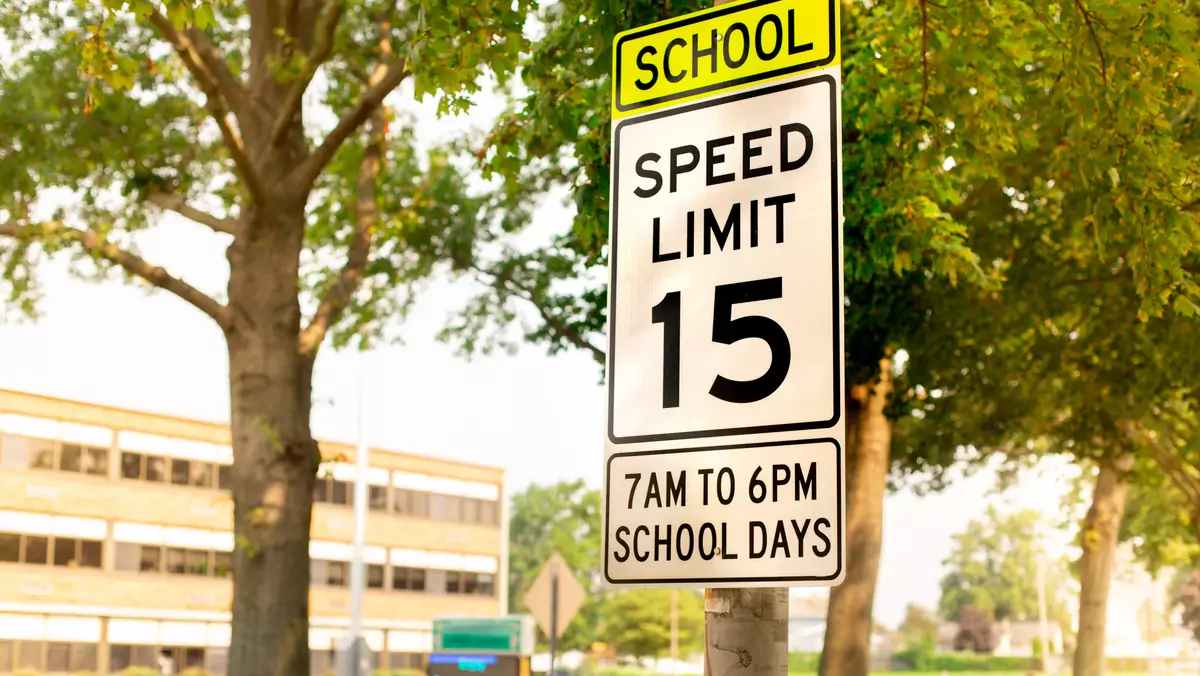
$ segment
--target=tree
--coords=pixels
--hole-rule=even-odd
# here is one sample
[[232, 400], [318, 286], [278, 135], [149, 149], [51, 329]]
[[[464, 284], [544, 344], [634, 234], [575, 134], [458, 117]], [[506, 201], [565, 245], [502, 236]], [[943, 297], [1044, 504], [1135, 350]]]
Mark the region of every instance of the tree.
[[[102, 278], [115, 271], [178, 297], [209, 317], [225, 335], [229, 358], [233, 452], [234, 572], [233, 626], [228, 668], [232, 675], [308, 673], [308, 538], [314, 480], [321, 458], [309, 427], [312, 373], [320, 347], [330, 340], [338, 347], [379, 337], [390, 319], [402, 316], [416, 284], [442, 261], [463, 268], [493, 219], [487, 199], [472, 195], [444, 149], [424, 158], [417, 152], [411, 128], [383, 103], [408, 78], [418, 95], [436, 94], [444, 111], [463, 111], [489, 69], [503, 77], [515, 66], [529, 3], [307, 0], [194, 1], [122, 0], [82, 3], [12, 0], [0, 10], [6, 58], [0, 83], [0, 263], [7, 306], [33, 311], [36, 265], [46, 256], [69, 251], [75, 272]], [[228, 243], [229, 282], [223, 294], [200, 289], [136, 254], [136, 233], [151, 227], [183, 227], [162, 217], [169, 212], [190, 219]]]
[[1180, 619], [1182, 625], [1192, 632], [1193, 636], [1200, 640], [1200, 571], [1190, 568], [1183, 570], [1179, 578], [1176, 591], [1171, 595], [1172, 604], [1179, 608], [1181, 612]]
[[[1196, 77], [1193, 9], [1106, 0], [1064, 5], [1042, 2], [1012, 4], [848, 3], [843, 5], [844, 79], [844, 154], [846, 282], [847, 549], [855, 553], [844, 583], [832, 591], [822, 673], [865, 674], [882, 524], [882, 501], [892, 460], [902, 469], [936, 469], [952, 463], [963, 443], [908, 443], [892, 458], [892, 417], [934, 405], [927, 399], [979, 363], [986, 341], [966, 342], [946, 318], [964, 307], [973, 321], [986, 319], [1011, 278], [1046, 283], [1087, 266], [1099, 274], [1127, 280], [1138, 301], [1136, 315], [1196, 304], [1196, 286], [1182, 263], [1194, 248], [1195, 163], [1176, 126], [1162, 125], [1163, 111], [1183, 114]], [[486, 168], [534, 194], [557, 184], [571, 187], [577, 211], [573, 228], [539, 251], [514, 256], [479, 273], [487, 288], [453, 334], [471, 345], [510, 320], [521, 297], [545, 309], [530, 335], [556, 350], [574, 345], [602, 358], [595, 339], [605, 319], [603, 281], [588, 273], [606, 263], [609, 122], [607, 92], [611, 37], [617, 31], [698, 7], [634, 2], [615, 9], [602, 3], [565, 0], [548, 6], [541, 17], [545, 29], [521, 73], [529, 92], [494, 129], [479, 153]], [[958, 414], [984, 421], [949, 432], [987, 432], [966, 441], [994, 451], [1014, 438], [1000, 413], [1020, 418], [1020, 407], [998, 409], [989, 399], [960, 397]], [[1058, 220], [1053, 239], [1023, 228], [1019, 239], [1006, 229], [1014, 219], [1032, 225], [1045, 208]], [[1010, 318], [1022, 316], [1022, 302], [1045, 291], [1036, 285], [1022, 284], [1002, 298]], [[898, 388], [891, 357], [902, 350], [928, 358], [906, 367]], [[1012, 261], [1029, 253], [1043, 244], [1052, 251], [1027, 273]], [[591, 281], [579, 288], [552, 284], [557, 269]], [[1021, 391], [1000, 401], [1016, 404], [1037, 385], [1025, 378]], [[1167, 84], [1150, 92], [1143, 84], [1148, 76]], [[956, 294], [975, 302], [959, 306], [946, 300]]]
[[[941, 582], [940, 615], [949, 621], [960, 621], [966, 607], [989, 614], [995, 621], [1036, 619], [1038, 615], [1038, 594], [1036, 577], [1030, 573], [1036, 570], [1045, 554], [1038, 531], [1042, 516], [1032, 509], [1003, 515], [993, 506], [989, 506], [983, 518], [971, 521], [964, 531], [954, 536], [952, 550], [944, 565], [948, 568]], [[1052, 563], [1046, 577], [1048, 615], [1054, 619], [1064, 614], [1064, 605], [1055, 592], [1063, 587], [1065, 576], [1064, 565]]]
[[[639, 657], [660, 657], [666, 655], [670, 647], [670, 599], [673, 589], [638, 589], [619, 592], [609, 598], [604, 607], [605, 640], [616, 647], [619, 653]], [[702, 649], [704, 632], [704, 611], [701, 596], [693, 591], [678, 590], [678, 617], [679, 649], [681, 657]]]
[[936, 615], [924, 608], [911, 603], [907, 605], [904, 618], [897, 629], [903, 647], [911, 648], [920, 644], [928, 639], [931, 644], [936, 638], [939, 621]]
[[589, 593], [588, 601], [566, 629], [560, 645], [566, 650], [576, 649], [585, 650], [596, 640], [603, 598], [600, 587], [601, 506], [602, 500], [599, 490], [588, 489], [582, 480], [545, 486], [533, 485], [513, 496], [509, 528], [510, 537], [509, 558], [509, 610], [513, 613], [526, 613], [523, 598], [542, 567], [555, 551], [560, 555]]
[[953, 646], [955, 651], [969, 651], [979, 653], [990, 653], [995, 650], [996, 642], [995, 622], [993, 616], [987, 611], [971, 606], [965, 606], [961, 611], [958, 621], [958, 630], [954, 639]]
[[[1115, 2], [1075, 4], [1073, 24], [1061, 11], [1049, 16], [1035, 3], [1029, 25], [1086, 37], [1068, 44], [1091, 44], [1095, 59], [1079, 56], [1073, 63], [1089, 65], [1069, 72], [1052, 66], [1050, 57], [1030, 59], [1031, 80], [1054, 76], [1041, 82], [1051, 97], [1028, 91], [1020, 118], [1027, 124], [1012, 168], [1002, 174], [1006, 195], [978, 205], [982, 219], [972, 221], [971, 248], [1005, 278], [1002, 288], [984, 294], [972, 289], [954, 290], [930, 304], [940, 310], [912, 344], [912, 381], [920, 422], [911, 428], [930, 433], [948, 457], [971, 445], [1027, 457], [1048, 449], [1066, 451], [1097, 465], [1091, 507], [1083, 525], [1080, 628], [1075, 673], [1096, 673], [1103, 663], [1105, 609], [1117, 538], [1136, 459], [1152, 449], [1145, 431], [1196, 375], [1195, 352], [1186, 346], [1195, 310], [1196, 233], [1200, 218], [1194, 184], [1197, 154], [1196, 81], [1174, 74], [1197, 70], [1195, 7], [1176, 6], [1167, 15], [1144, 11], [1139, 4]], [[1163, 86], [1151, 97], [1142, 96], [1138, 80], [1151, 72]], [[927, 459], [929, 436], [911, 444], [916, 457]], [[1135, 62], [1138, 75], [1116, 72]], [[1081, 138], [1105, 138], [1101, 145], [1080, 143]], [[1093, 99], [1077, 97], [1091, 89]]]

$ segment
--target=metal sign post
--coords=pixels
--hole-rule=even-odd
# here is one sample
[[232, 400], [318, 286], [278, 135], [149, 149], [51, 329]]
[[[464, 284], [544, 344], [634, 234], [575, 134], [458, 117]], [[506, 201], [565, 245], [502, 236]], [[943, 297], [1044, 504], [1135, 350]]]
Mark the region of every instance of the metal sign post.
[[549, 564], [550, 569], [551, 581], [550, 626], [550, 653], [549, 676], [554, 676], [555, 670], [557, 648], [558, 626], [559, 568], [557, 560], [552, 560]]

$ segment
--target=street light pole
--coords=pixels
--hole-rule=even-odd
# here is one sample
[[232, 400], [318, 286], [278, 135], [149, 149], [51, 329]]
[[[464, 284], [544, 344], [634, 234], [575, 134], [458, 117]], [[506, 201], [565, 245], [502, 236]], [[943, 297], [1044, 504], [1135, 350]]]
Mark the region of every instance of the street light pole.
[[353, 555], [350, 573], [351, 614], [350, 621], [350, 637], [353, 646], [352, 661], [353, 676], [365, 676], [361, 673], [362, 661], [361, 651], [362, 641], [362, 598], [365, 586], [365, 576], [364, 553], [368, 497], [367, 493], [368, 453], [366, 438], [365, 382], [367, 377], [366, 360], [366, 353], [361, 350], [358, 354], [359, 379], [358, 386], [358, 435], [355, 459], [356, 463], [353, 504], [354, 514]]
[[1047, 613], [1047, 604], [1045, 584], [1045, 554], [1040, 552], [1037, 559], [1037, 588], [1039, 619], [1039, 627], [1041, 646], [1041, 669], [1043, 673], [1050, 673], [1050, 655], [1051, 647], [1049, 641], [1049, 631]]

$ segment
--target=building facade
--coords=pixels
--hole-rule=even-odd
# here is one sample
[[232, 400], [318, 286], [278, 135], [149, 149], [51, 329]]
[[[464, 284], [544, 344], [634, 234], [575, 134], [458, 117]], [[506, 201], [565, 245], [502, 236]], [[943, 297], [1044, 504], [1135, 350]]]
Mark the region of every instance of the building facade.
[[[214, 675], [224, 674], [230, 634], [232, 522], [230, 431], [226, 426], [0, 390], [0, 674], [118, 673], [135, 666], [175, 673], [198, 668]], [[373, 449], [369, 456], [369, 504], [366, 537], [367, 587], [363, 601], [365, 637], [382, 669], [421, 668], [431, 647], [431, 620], [437, 617], [495, 617], [507, 609], [507, 519], [502, 470]], [[352, 555], [354, 447], [321, 442], [324, 463], [316, 489], [311, 539], [310, 636], [313, 674], [325, 674], [332, 665], [332, 647], [349, 625], [349, 563]]]

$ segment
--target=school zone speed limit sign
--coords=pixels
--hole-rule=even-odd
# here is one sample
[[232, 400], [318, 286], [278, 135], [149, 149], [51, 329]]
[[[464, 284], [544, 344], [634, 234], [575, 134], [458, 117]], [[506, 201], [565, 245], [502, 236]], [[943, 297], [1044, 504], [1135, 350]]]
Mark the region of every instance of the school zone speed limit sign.
[[604, 536], [604, 576], [609, 585], [666, 586], [837, 585], [843, 573], [843, 421], [840, 82], [836, 0], [750, 0], [618, 34], [614, 46], [614, 112], [610, 225], [610, 294]]

